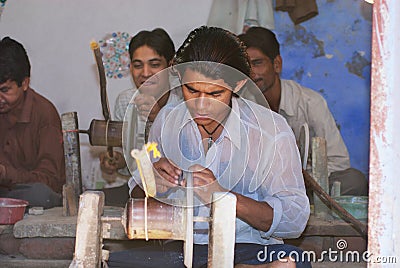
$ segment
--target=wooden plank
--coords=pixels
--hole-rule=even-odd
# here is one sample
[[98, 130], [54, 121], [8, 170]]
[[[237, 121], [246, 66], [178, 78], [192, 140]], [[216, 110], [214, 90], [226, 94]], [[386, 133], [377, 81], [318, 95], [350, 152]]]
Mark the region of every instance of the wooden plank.
[[230, 193], [218, 193], [213, 194], [212, 198], [213, 200], [211, 210], [210, 232], [209, 236], [208, 263], [208, 267], [213, 268], [225, 268], [234, 267], [234, 257], [235, 235], [236, 211], [236, 196]]
[[315, 216], [311, 215], [304, 232], [303, 232], [302, 236], [331, 236], [344, 237], [349, 236], [353, 237], [358, 236], [362, 236], [352, 225], [348, 223], [341, 220], [329, 220], [329, 221], [315, 217]]
[[[312, 175], [313, 177], [325, 192], [329, 194], [328, 171], [327, 164], [327, 160], [326, 141], [324, 138], [318, 137], [312, 137]], [[330, 220], [332, 218], [330, 214], [330, 208], [327, 207], [314, 192], [314, 209], [316, 217], [322, 218], [326, 220]]]
[[101, 267], [102, 255], [102, 226], [101, 217], [103, 213], [104, 203], [104, 193], [99, 191], [86, 191], [81, 195], [78, 215], [74, 258], [69, 268], [92, 267]]
[[[73, 185], [75, 201], [76, 209], [78, 209], [79, 197], [82, 192], [81, 160], [80, 155], [80, 147], [79, 134], [77, 112], [68, 112], [61, 115], [64, 147], [65, 164], [66, 170], [66, 185]], [[69, 212], [68, 211], [65, 207], [65, 211]]]
[[64, 185], [63, 186], [63, 216], [73, 216], [77, 215], [77, 205], [75, 197], [75, 192], [72, 184], [66, 184]]
[[[62, 216], [62, 207], [56, 207], [54, 208], [44, 210], [43, 215], [27, 215], [20, 221], [10, 227], [12, 233], [12, 228], [16, 238], [48, 237], [76, 237], [76, 232], [77, 216]], [[109, 226], [110, 230], [102, 237], [116, 240], [128, 240], [121, 222], [121, 216], [124, 208], [116, 207], [110, 207], [108, 206], [104, 208], [104, 212], [101, 221]]]

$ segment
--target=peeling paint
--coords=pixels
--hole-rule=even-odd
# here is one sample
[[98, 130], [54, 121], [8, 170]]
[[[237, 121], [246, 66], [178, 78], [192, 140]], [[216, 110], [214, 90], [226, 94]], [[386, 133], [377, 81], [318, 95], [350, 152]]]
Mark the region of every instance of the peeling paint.
[[356, 19], [353, 23], [351, 27], [351, 30], [354, 32], [360, 31], [361, 27], [361, 21], [360, 19]]
[[[397, 124], [399, 120], [398, 103], [400, 96], [398, 89], [398, 76], [400, 55], [396, 51], [398, 45], [400, 21], [398, 19], [400, 5], [399, 1], [376, 0], [373, 9], [372, 59], [371, 88], [371, 121], [370, 144], [370, 173], [369, 228], [368, 251], [375, 255], [388, 256], [400, 256], [399, 239], [398, 235], [400, 230], [398, 224], [399, 212], [398, 208], [400, 204], [396, 186], [397, 182], [400, 145], [398, 139], [400, 133]], [[381, 264], [372, 264], [368, 267], [388, 267]]]
[[300, 25], [296, 25], [295, 27], [295, 31], [292, 33], [287, 33], [286, 36], [285, 44], [287, 45], [298, 46], [306, 47], [311, 53], [313, 58], [315, 58], [325, 56], [324, 46], [324, 42], [322, 40], [318, 40], [314, 34], [313, 32], [309, 32], [306, 28]]
[[298, 80], [296, 81], [300, 81], [302, 78], [304, 74], [304, 69], [305, 68], [301, 67], [300, 68], [296, 70], [292, 78], [293, 79]]
[[352, 56], [351, 61], [347, 61], [345, 65], [350, 73], [352, 73], [360, 77], [361, 78], [365, 78], [363, 75], [363, 70], [365, 67], [369, 67], [371, 63], [365, 57], [361, 52], [355, 51]]
[[[320, 14], [314, 18], [299, 25], [295, 26], [287, 15], [279, 13], [279, 18], [275, 22], [275, 32], [281, 45], [281, 54], [283, 58], [283, 68], [281, 77], [285, 79], [292, 79], [306, 87], [317, 91], [324, 87], [324, 96], [334, 117], [343, 127], [341, 133], [350, 155], [351, 166], [360, 170], [367, 176], [369, 167], [369, 141], [370, 119], [369, 115], [370, 93], [370, 75], [371, 69], [370, 65], [363, 67], [364, 61], [371, 62], [371, 23], [363, 18], [360, 9], [360, 2], [365, 0], [335, 1], [328, 2], [317, 0]], [[356, 50], [359, 54], [352, 63], [352, 57]], [[348, 61], [348, 68], [345, 66]]]

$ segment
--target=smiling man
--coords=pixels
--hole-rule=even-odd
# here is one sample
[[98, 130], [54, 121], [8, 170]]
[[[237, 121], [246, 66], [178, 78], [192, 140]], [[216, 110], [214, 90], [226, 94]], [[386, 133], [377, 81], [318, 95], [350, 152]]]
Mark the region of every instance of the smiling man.
[[40, 206], [47, 208], [62, 205], [61, 194], [62, 186], [65, 182], [65, 168], [60, 118], [53, 104], [30, 88], [30, 63], [24, 47], [20, 43], [6, 36], [0, 43], [0, 197], [18, 198], [28, 200], [31, 206]]
[[[171, 65], [175, 52], [175, 47], [170, 37], [164, 29], [158, 28], [151, 31], [143, 30], [132, 37], [129, 46], [129, 52], [131, 61], [130, 70], [135, 88], [122, 91], [118, 96], [115, 103], [114, 114], [115, 121], [137, 121], [137, 129], [131, 129], [123, 135], [132, 140], [136, 140], [136, 148], [141, 148], [147, 138], [151, 125], [161, 108], [168, 102], [178, 102], [181, 98], [180, 93], [176, 90], [170, 90], [169, 76], [168, 72], [161, 72]], [[107, 178], [111, 178], [110, 183], [116, 176], [116, 172], [126, 176], [130, 176], [130, 172], [137, 167], [133, 161], [128, 161], [129, 169], [123, 156], [120, 152], [115, 151], [112, 158], [105, 152], [100, 154], [100, 165], [102, 170], [108, 174]], [[106, 196], [106, 203], [114, 205], [124, 205], [128, 197], [128, 189], [126, 184], [119, 187], [109, 188], [104, 189]], [[143, 194], [139, 190], [138, 195]]]

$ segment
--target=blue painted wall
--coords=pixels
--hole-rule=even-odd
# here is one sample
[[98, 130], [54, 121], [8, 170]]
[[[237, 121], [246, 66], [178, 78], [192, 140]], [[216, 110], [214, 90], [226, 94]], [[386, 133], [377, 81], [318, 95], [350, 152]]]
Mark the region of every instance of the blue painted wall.
[[275, 32], [281, 45], [281, 54], [283, 58], [283, 68], [282, 79], [292, 79], [303, 85], [319, 92], [324, 96], [342, 134], [344, 141], [348, 148], [352, 166], [360, 170], [367, 175], [369, 163], [370, 70], [371, 56], [371, 34], [372, 26], [371, 22], [372, 6], [362, 0], [317, 0], [319, 15], [307, 21], [295, 26], [286, 12], [275, 12]]

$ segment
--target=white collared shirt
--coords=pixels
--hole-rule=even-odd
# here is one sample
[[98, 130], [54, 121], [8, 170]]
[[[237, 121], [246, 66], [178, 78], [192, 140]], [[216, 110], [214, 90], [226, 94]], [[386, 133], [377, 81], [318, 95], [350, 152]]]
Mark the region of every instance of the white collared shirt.
[[[251, 101], [232, 97], [232, 109], [220, 136], [205, 154], [198, 126], [193, 120], [184, 102], [176, 104], [168, 104], [162, 109], [154, 122], [150, 131], [149, 140], [157, 142], [162, 156], [170, 159], [183, 170], [187, 170], [192, 165], [199, 164], [211, 170], [222, 187], [256, 200], [266, 202], [273, 208], [273, 224], [267, 232], [259, 231], [239, 219], [236, 220], [236, 243], [245, 243], [270, 244], [283, 243], [282, 239], [298, 237], [305, 228], [309, 215], [309, 201], [306, 195], [301, 169], [301, 162], [293, 133], [283, 117]], [[208, 223], [196, 222], [194, 238], [196, 244], [206, 244], [208, 240]], [[205, 206], [195, 207], [195, 216], [209, 217], [209, 207]], [[130, 191], [136, 184], [132, 177], [129, 183]], [[173, 197], [179, 197], [179, 193], [175, 192]]]
[[350, 167], [349, 155], [333, 116], [330, 111], [324, 98], [316, 92], [310, 89], [306, 88], [291, 80], [285, 80], [281, 79], [281, 97], [279, 109], [279, 114], [286, 118], [287, 121], [294, 133], [297, 140], [299, 139], [300, 133], [300, 128], [304, 123], [308, 124], [310, 132], [310, 139], [313, 137], [321, 137], [325, 139], [327, 143], [328, 172], [330, 173], [336, 171], [344, 170]]

